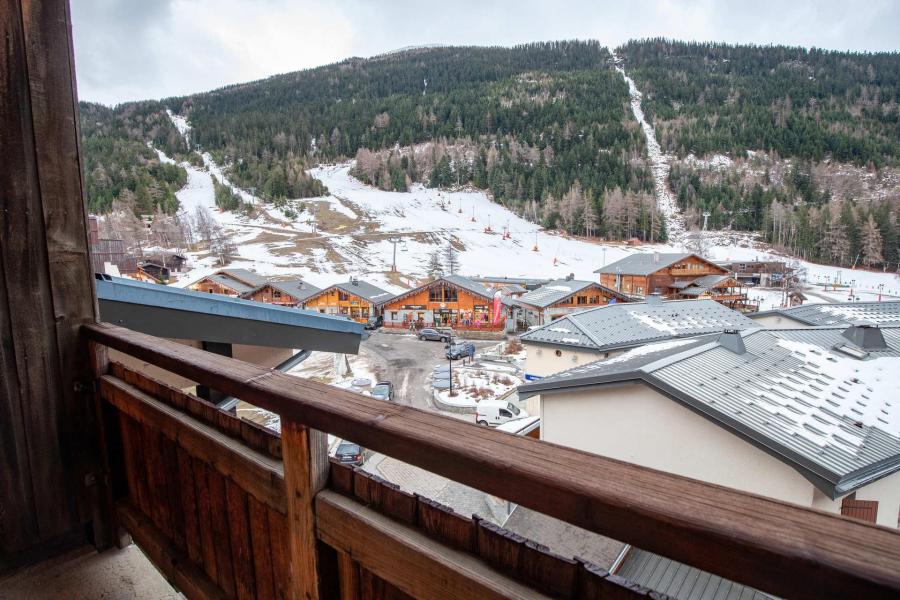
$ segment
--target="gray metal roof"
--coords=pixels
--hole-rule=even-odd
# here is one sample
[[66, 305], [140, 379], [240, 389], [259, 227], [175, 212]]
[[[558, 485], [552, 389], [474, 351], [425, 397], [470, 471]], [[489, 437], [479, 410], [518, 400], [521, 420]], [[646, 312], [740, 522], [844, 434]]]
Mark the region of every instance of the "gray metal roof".
[[616, 273], [636, 275], [648, 275], [673, 264], [692, 255], [689, 253], [635, 253], [629, 255], [622, 259], [596, 270], [595, 273]]
[[769, 600], [774, 597], [747, 586], [736, 583], [718, 576], [638, 548], [631, 547], [614, 574], [677, 600]]
[[332, 316], [207, 293], [196, 292], [120, 278], [98, 275], [96, 283], [101, 320], [160, 337], [346, 353], [357, 353], [363, 330], [363, 325], [342, 317]]
[[224, 274], [245, 284], [252, 287], [257, 287], [262, 285], [267, 282], [266, 278], [246, 269], [240, 268], [230, 268], [228, 269], [222, 269], [217, 272], [219, 274]]
[[223, 273], [214, 273], [205, 278], [213, 281], [219, 284], [229, 288], [240, 294], [243, 294], [254, 291], [255, 287], [233, 278]]
[[394, 297], [394, 294], [365, 281], [356, 280], [348, 282], [336, 284], [333, 286], [364, 299], [374, 304], [379, 305], [386, 303]]
[[545, 308], [563, 300], [582, 290], [593, 286], [601, 289], [609, 295], [622, 300], [631, 300], [628, 296], [605, 287], [594, 281], [563, 279], [558, 279], [549, 282], [545, 285], [537, 289], [528, 292], [516, 299], [518, 303], [540, 308]]
[[[900, 469], [900, 402], [896, 401], [900, 363], [900, 327], [881, 327], [886, 348], [867, 351], [852, 344], [844, 334], [846, 327], [804, 329], [752, 330], [691, 340], [688, 344], [674, 346], [678, 341], [646, 345], [614, 358], [566, 371], [518, 388], [521, 398], [638, 379], [793, 466], [832, 499]], [[739, 354], [727, 348], [727, 336], [741, 336], [746, 351]]]
[[469, 278], [459, 275], [448, 275], [440, 278], [457, 286], [467, 290], [475, 294], [489, 299], [493, 297], [493, 292], [489, 289], [477, 282]]
[[770, 315], [782, 315], [799, 322], [814, 326], [827, 325], [849, 325], [856, 321], [863, 320], [882, 325], [900, 325], [900, 302], [894, 301], [848, 302], [828, 304], [808, 304], [794, 307], [778, 309], [756, 313], [754, 317]]
[[546, 325], [523, 334], [520, 339], [525, 342], [570, 346], [600, 351], [625, 348], [656, 341], [701, 335], [731, 329], [755, 328], [760, 326], [742, 314], [709, 299], [610, 304], [566, 315]]
[[247, 294], [248, 296], [253, 293], [267, 286], [267, 285], [288, 295], [297, 300], [302, 301], [320, 291], [321, 289], [301, 279], [290, 279], [292, 280], [269, 281], [257, 287]]

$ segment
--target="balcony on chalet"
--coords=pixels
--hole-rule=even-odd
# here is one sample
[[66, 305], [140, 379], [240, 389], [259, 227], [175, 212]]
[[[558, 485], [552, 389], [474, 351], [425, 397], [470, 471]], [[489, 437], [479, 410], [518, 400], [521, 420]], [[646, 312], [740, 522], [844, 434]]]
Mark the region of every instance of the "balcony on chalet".
[[[54, 588], [60, 557], [67, 557], [81, 583], [94, 581], [112, 597], [122, 597], [121, 590], [105, 587], [111, 574], [91, 559], [111, 555], [114, 578], [142, 580], [133, 550], [139, 549], [174, 588], [188, 598], [633, 598], [661, 596], [580, 556], [564, 555], [489, 520], [458, 512], [423, 494], [413, 494], [362, 469], [330, 460], [325, 439], [329, 433], [587, 533], [599, 534], [745, 587], [784, 597], [897, 597], [900, 593], [900, 534], [895, 530], [716, 486], [357, 394], [100, 321], [90, 258], [80, 166], [68, 6], [64, 0], [8, 5], [0, 21], [6, 43], [0, 100], [0, 185], [6, 203], [0, 217], [0, 446], [0, 598], [29, 589], [36, 598]], [[258, 426], [150, 375], [160, 369], [278, 415], [280, 432]], [[132, 589], [140, 598], [166, 593], [157, 583]], [[109, 356], [133, 357], [127, 366]]]

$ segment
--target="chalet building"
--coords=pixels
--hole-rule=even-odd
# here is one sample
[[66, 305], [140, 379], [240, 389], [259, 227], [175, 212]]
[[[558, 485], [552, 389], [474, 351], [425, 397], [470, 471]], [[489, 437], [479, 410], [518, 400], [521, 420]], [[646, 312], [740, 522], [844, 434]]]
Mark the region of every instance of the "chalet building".
[[451, 275], [442, 277], [412, 290], [397, 295], [384, 305], [384, 323], [386, 327], [425, 327], [446, 326], [464, 330], [502, 330], [505, 326], [507, 305], [501, 305], [502, 314], [499, 324], [493, 326], [494, 308], [494, 292], [469, 278], [458, 275]]
[[100, 237], [98, 216], [90, 215], [88, 221], [88, 237], [90, 248], [91, 261], [94, 273], [105, 273], [109, 270], [119, 274], [133, 276], [138, 270], [138, 264], [137, 259], [126, 252], [124, 240], [120, 239], [104, 239]]
[[154, 262], [143, 262], [139, 264], [138, 274], [135, 278], [141, 281], [146, 281], [154, 283], [169, 283], [171, 280], [171, 272], [169, 268], [158, 263]]
[[749, 316], [752, 320], [767, 328], [804, 328], [822, 326], [848, 326], [862, 321], [877, 325], [888, 326], [900, 326], [900, 302], [888, 301], [873, 301], [869, 302], [854, 302], [811, 304], [758, 312]]
[[541, 287], [518, 296], [515, 300], [515, 304], [522, 309], [521, 313], [525, 326], [544, 325], [570, 313], [612, 303], [633, 301], [630, 297], [592, 281], [575, 280], [573, 274], [565, 279], [551, 281]]
[[711, 337], [662, 342], [635, 349], [612, 360], [595, 361], [518, 388], [520, 399], [541, 396], [541, 439], [660, 470], [835, 513], [849, 515], [897, 529], [900, 506], [900, 404], [885, 400], [896, 396], [900, 358], [900, 327], [859, 326], [798, 329], [728, 331]]
[[262, 285], [241, 296], [246, 299], [258, 302], [290, 307], [302, 307], [304, 301], [310, 296], [320, 291], [321, 289], [301, 279], [291, 279], [279, 281], [268, 281]]
[[195, 282], [189, 286], [190, 290], [236, 297], [242, 296], [267, 283], [266, 279], [246, 269], [236, 268], [232, 269], [222, 269]]
[[165, 266], [172, 272], [180, 272], [184, 269], [188, 262], [187, 258], [184, 254], [164, 252], [147, 254], [146, 257], [148, 262], [153, 262]]
[[647, 296], [651, 294], [659, 294], [667, 298], [709, 298], [735, 309], [748, 308], [747, 297], [740, 283], [732, 277], [729, 270], [695, 254], [687, 253], [636, 253], [598, 269], [601, 284], [622, 293], [637, 296]]
[[374, 285], [354, 278], [347, 282], [336, 284], [311, 294], [304, 302], [304, 308], [326, 314], [346, 316], [355, 321], [365, 322], [371, 317], [376, 317], [382, 314], [382, 307], [393, 298], [393, 294]]
[[[725, 330], [742, 330], [756, 328], [761, 326], [740, 313], [708, 299], [667, 301], [651, 296], [647, 301], [623, 304], [616, 303], [577, 312], [560, 318], [553, 322], [526, 332], [519, 337], [526, 350], [525, 377], [529, 381], [541, 379], [569, 369], [619, 355], [634, 348], [657, 342], [720, 333]], [[536, 401], [530, 401], [527, 407], [528, 414], [539, 415], [540, 407]]]
[[782, 261], [744, 261], [738, 262], [725, 263], [721, 265], [734, 274], [734, 277], [744, 285], [749, 285], [767, 287], [778, 287], [783, 285], [786, 280], [791, 283], [795, 280], [794, 269]]

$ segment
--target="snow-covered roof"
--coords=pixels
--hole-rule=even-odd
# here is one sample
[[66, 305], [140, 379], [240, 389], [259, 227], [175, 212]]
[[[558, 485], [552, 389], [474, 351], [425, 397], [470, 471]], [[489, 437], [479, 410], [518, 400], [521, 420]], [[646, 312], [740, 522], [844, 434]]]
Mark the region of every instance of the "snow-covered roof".
[[221, 269], [217, 274], [223, 274], [231, 278], [250, 286], [256, 287], [262, 285], [267, 282], [266, 278], [246, 269], [240, 268], [230, 268], [226, 269]]
[[689, 407], [736, 434], [748, 439], [798, 470], [832, 499], [900, 469], [900, 400], [896, 399], [900, 383], [900, 327], [882, 327], [874, 334], [885, 343], [858, 346], [851, 340], [871, 339], [845, 327], [807, 329], [751, 330], [683, 341], [683, 345], [666, 347], [670, 342], [639, 347], [616, 357], [567, 371], [519, 387], [520, 399], [537, 394], [545, 395], [629, 380], [640, 380]]
[[630, 347], [655, 341], [700, 335], [723, 331], [727, 329], [745, 329], [759, 326], [743, 315], [712, 300], [704, 299], [611, 304], [570, 314], [522, 335], [520, 340], [527, 342], [581, 347], [599, 352]]
[[222, 273], [215, 273], [203, 279], [208, 279], [218, 284], [233, 290], [240, 294], [244, 294], [252, 291], [256, 288]]
[[799, 322], [813, 326], [828, 325], [849, 325], [857, 321], [862, 320], [881, 325], [900, 325], [900, 302], [894, 301], [874, 301], [870, 302], [847, 302], [828, 304], [808, 304], [794, 307], [777, 309], [756, 313], [753, 318], [770, 315], [782, 315]]
[[521, 296], [517, 299], [518, 303], [539, 308], [545, 308], [566, 299], [576, 293], [590, 287], [596, 287], [602, 290], [609, 296], [623, 300], [631, 300], [628, 296], [605, 287], [594, 281], [566, 279], [557, 279], [546, 284]]
[[595, 273], [617, 273], [635, 275], [649, 275], [659, 270], [670, 266], [692, 255], [689, 253], [635, 253], [596, 270]]

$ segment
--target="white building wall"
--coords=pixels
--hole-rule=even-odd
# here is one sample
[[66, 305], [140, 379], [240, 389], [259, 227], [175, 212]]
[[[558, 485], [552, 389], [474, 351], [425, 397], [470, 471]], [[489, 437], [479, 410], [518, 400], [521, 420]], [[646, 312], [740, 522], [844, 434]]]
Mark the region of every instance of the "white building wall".
[[766, 328], [775, 329], [808, 328], [810, 326], [801, 322], [782, 315], [769, 315], [755, 316], [751, 313], [748, 317], [762, 326]]
[[541, 439], [668, 472], [808, 506], [812, 504], [813, 486], [795, 470], [718, 426], [642, 384], [628, 384], [621, 386], [564, 394], [545, 395], [542, 399]]

